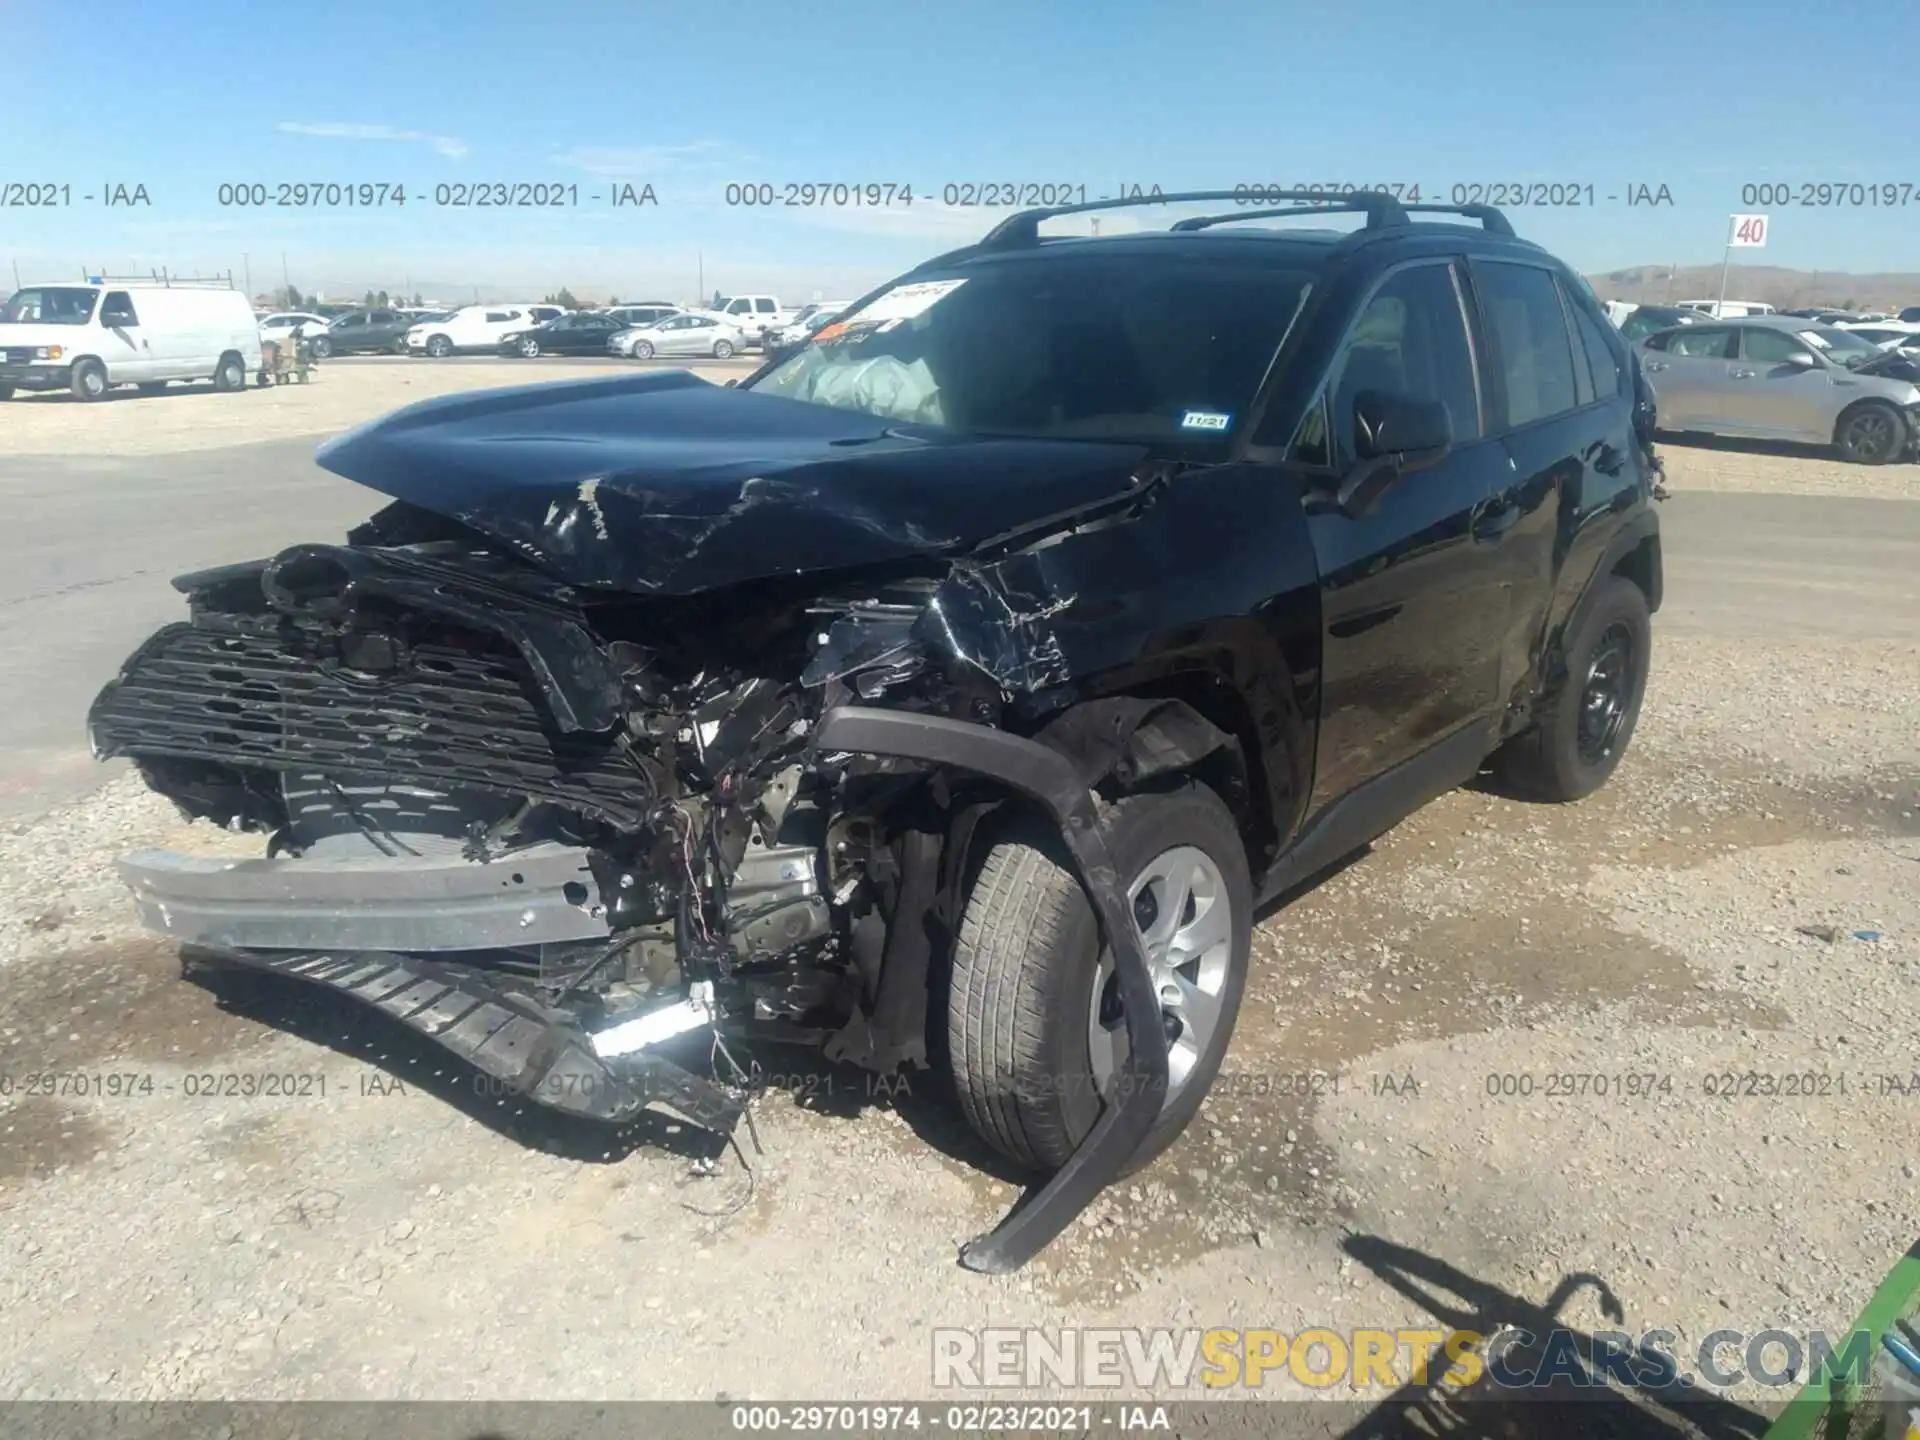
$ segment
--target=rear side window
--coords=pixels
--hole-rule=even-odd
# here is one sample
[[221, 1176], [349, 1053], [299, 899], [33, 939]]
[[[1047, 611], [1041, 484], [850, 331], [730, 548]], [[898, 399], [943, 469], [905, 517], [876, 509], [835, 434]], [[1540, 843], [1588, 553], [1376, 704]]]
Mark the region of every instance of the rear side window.
[[516, 312], [504, 311], [487, 311], [484, 318], [486, 323], [504, 323], [516, 318]]
[[1476, 261], [1473, 270], [1488, 331], [1492, 339], [1497, 369], [1504, 383], [1508, 426], [1517, 428], [1573, 410], [1579, 404], [1572, 345], [1555, 280], [1546, 269], [1500, 261]]
[[776, 313], [777, 308], [772, 300], [768, 298], [760, 298], [755, 300], [754, 305], [755, 312], [769, 314]]

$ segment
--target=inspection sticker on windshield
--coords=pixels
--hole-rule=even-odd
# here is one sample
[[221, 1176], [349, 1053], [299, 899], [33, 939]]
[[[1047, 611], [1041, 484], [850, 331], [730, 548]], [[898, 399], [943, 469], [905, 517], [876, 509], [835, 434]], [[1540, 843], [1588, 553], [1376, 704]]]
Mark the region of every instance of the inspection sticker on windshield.
[[933, 282], [921, 282], [900, 286], [879, 297], [850, 318], [857, 322], [864, 322], [914, 318], [966, 283], [965, 278]]
[[1230, 427], [1231, 413], [1194, 409], [1185, 411], [1180, 422], [1180, 429], [1213, 432], [1224, 432]]

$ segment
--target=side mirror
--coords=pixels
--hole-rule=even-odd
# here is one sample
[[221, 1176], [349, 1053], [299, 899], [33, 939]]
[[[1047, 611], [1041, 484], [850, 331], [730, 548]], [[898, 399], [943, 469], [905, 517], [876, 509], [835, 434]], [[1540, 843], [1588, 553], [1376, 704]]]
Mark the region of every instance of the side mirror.
[[1816, 369], [1821, 367], [1821, 363], [1811, 352], [1801, 351], [1789, 356], [1784, 363], [1793, 368], [1803, 370]]
[[1323, 497], [1337, 512], [1355, 519], [1370, 513], [1389, 489], [1407, 473], [1436, 464], [1451, 450], [1451, 418], [1443, 403], [1381, 391], [1363, 390], [1353, 398], [1354, 449], [1358, 460], [1352, 469]]

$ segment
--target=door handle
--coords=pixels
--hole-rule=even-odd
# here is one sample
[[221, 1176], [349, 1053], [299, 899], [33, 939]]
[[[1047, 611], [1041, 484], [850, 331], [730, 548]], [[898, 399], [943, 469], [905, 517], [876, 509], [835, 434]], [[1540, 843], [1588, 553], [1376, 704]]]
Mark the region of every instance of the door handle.
[[1650, 372], [1659, 372], [1669, 368], [1668, 362], [1662, 361], [1645, 361], [1642, 366], [1643, 370]]
[[1516, 523], [1520, 513], [1519, 505], [1511, 496], [1503, 495], [1475, 506], [1470, 521], [1470, 533], [1475, 541], [1495, 541]]
[[1610, 478], [1617, 476], [1623, 467], [1624, 461], [1622, 454], [1607, 442], [1601, 441], [1588, 451], [1589, 462], [1596, 471]]
[[1755, 378], [1758, 372], [1753, 369], [1735, 366], [1731, 369], [1730, 373], [1733, 378]]

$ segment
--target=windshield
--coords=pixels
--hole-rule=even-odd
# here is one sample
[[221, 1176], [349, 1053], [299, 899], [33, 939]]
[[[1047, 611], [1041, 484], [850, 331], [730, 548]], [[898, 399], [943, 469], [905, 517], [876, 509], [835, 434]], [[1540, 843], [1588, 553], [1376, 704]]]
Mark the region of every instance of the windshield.
[[1800, 338], [1838, 362], [1850, 366], [1875, 357], [1881, 353], [1878, 347], [1851, 332], [1823, 326], [1798, 332]]
[[1305, 274], [1208, 258], [1144, 261], [1137, 256], [1055, 257], [1028, 254], [900, 284], [817, 332], [806, 346], [751, 384], [754, 389], [814, 404], [976, 434], [1141, 442], [1222, 440], [1243, 420], [1311, 279]]
[[91, 318], [99, 291], [90, 288], [78, 287], [47, 287], [17, 290], [0, 311], [0, 323], [28, 323], [70, 325], [85, 325]]

